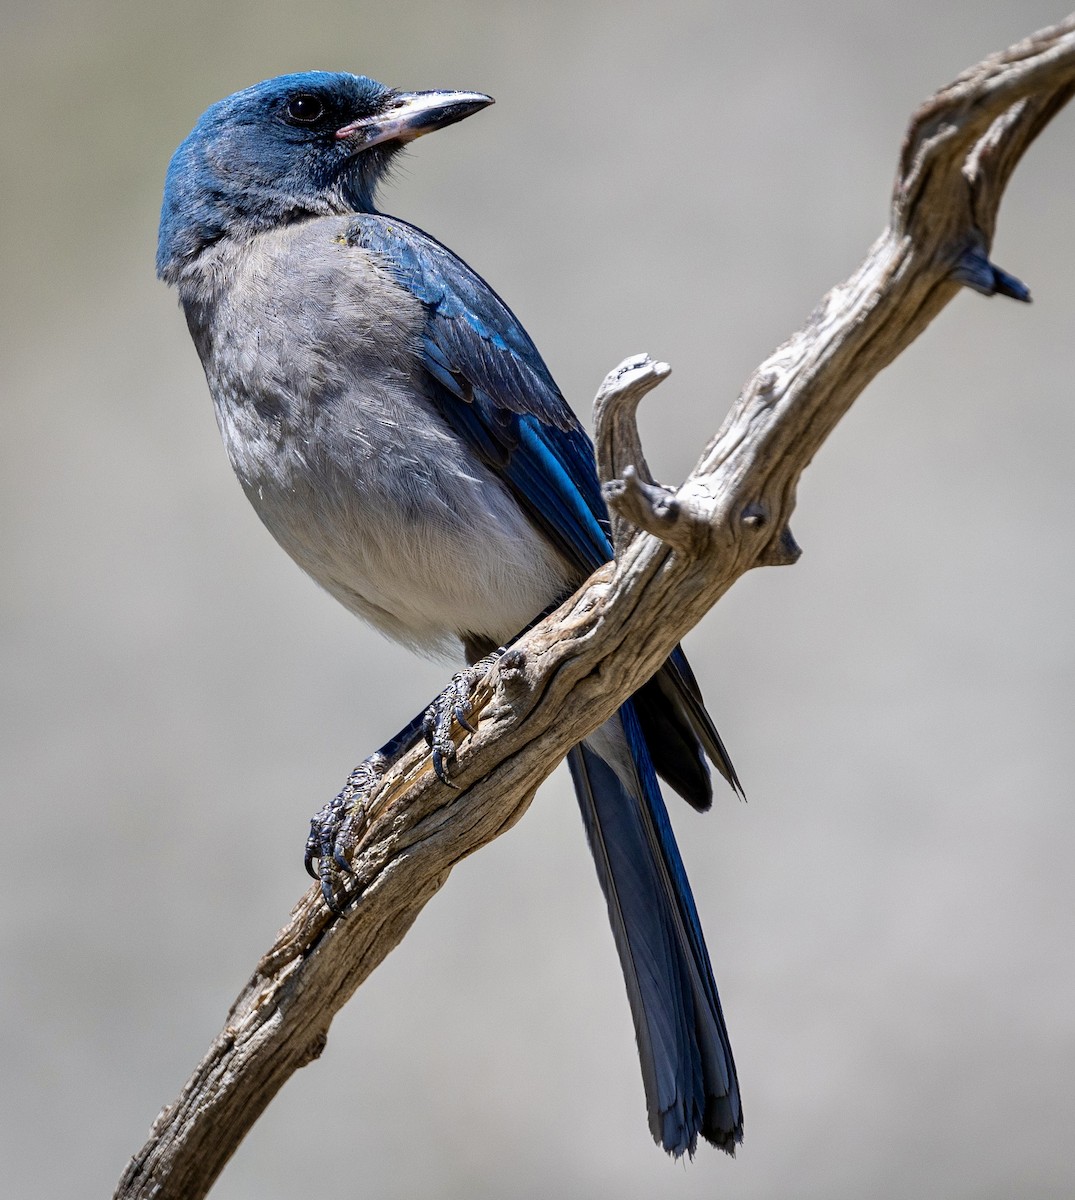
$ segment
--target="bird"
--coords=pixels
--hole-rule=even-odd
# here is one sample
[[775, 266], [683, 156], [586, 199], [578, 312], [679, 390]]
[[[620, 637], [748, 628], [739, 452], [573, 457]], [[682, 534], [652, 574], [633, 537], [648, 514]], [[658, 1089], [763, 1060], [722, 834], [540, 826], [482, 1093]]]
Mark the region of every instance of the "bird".
[[[494, 102], [484, 93], [448, 90], [407, 92], [346, 72], [305, 71], [266, 80], [210, 105], [175, 152], [166, 173], [156, 265], [159, 278], [175, 288], [204, 370], [228, 458], [259, 518], [298, 565], [338, 601], [384, 634], [422, 653], [479, 661], [517, 636], [612, 557], [609, 523], [590, 441], [528, 334], [502, 299], [472, 268], [429, 234], [376, 207], [377, 192], [398, 153], [418, 137], [465, 119]], [[711, 762], [739, 794], [743, 791], [683, 651], [678, 646], [657, 674], [567, 758], [626, 983], [652, 1136], [671, 1156], [694, 1155], [699, 1137], [732, 1154], [743, 1135], [742, 1107], [735, 1064], [700, 920], [659, 786], [658, 774], [699, 811], [712, 805]], [[327, 859], [333, 852], [331, 828], [307, 853]]]

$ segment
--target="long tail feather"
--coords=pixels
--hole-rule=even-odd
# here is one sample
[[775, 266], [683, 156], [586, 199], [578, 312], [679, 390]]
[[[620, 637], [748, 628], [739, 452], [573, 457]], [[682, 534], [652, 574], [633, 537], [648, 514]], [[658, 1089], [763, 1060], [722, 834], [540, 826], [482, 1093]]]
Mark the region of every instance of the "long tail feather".
[[651, 1130], [656, 1141], [676, 1157], [694, 1152], [699, 1135], [732, 1154], [742, 1135], [742, 1111], [734, 1063], [707, 951], [694, 902], [638, 720], [629, 701], [614, 718], [569, 754], [569, 763], [625, 977], [639, 1049]]

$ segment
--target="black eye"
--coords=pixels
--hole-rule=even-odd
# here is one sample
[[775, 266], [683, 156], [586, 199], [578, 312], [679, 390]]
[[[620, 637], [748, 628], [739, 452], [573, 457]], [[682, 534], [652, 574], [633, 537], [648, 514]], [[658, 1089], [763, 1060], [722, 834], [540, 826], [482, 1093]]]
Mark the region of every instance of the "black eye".
[[314, 124], [325, 114], [325, 105], [316, 95], [302, 94], [294, 97], [288, 102], [287, 111], [289, 119], [299, 124]]

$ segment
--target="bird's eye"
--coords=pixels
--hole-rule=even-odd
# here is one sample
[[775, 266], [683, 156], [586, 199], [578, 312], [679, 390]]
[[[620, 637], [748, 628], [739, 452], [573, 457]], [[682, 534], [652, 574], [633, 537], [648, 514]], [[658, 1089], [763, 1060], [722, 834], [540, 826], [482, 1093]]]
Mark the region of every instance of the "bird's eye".
[[309, 125], [317, 122], [325, 114], [325, 107], [322, 101], [314, 95], [302, 94], [293, 97], [288, 103], [287, 112], [289, 119], [299, 124]]

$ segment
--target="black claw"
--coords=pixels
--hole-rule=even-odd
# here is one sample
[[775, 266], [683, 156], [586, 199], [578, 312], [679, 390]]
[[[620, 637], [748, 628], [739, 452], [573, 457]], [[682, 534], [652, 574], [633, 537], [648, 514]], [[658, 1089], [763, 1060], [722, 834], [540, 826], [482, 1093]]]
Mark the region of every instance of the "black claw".
[[457, 705], [454, 710], [455, 721], [467, 732], [473, 734], [477, 732], [477, 728], [469, 722], [466, 711]]
[[434, 771], [441, 783], [453, 788], [458, 787], [451, 780], [449, 776], [449, 765], [454, 759], [454, 746], [451, 750], [443, 751], [438, 747], [434, 747], [432, 753], [432, 760]]
[[343, 915], [343, 909], [337, 901], [333, 881], [327, 872], [321, 877], [321, 890], [326, 905], [333, 914], [338, 917]]
[[956, 281], [986, 296], [1003, 295], [1022, 302], [1030, 302], [1032, 297], [1029, 288], [1017, 278], [994, 265], [980, 246], [975, 245], [966, 250], [953, 270], [952, 275]]

